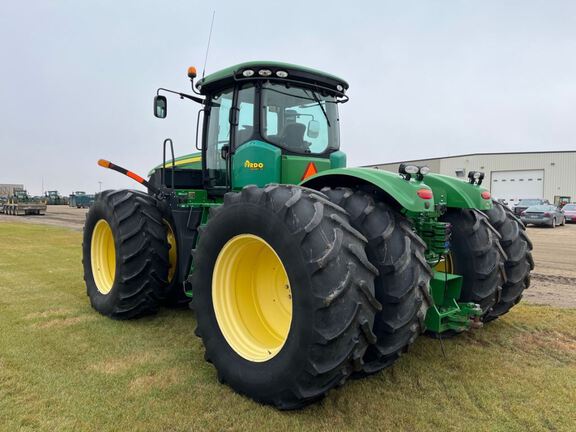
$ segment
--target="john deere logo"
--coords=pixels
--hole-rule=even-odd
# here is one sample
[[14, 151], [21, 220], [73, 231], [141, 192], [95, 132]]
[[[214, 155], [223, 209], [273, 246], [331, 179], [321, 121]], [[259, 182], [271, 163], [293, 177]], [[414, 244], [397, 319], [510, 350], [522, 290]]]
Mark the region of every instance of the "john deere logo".
[[264, 164], [261, 162], [252, 162], [248, 160], [246, 160], [244, 166], [246, 168], [248, 168], [252, 170], [260, 170], [264, 169]]

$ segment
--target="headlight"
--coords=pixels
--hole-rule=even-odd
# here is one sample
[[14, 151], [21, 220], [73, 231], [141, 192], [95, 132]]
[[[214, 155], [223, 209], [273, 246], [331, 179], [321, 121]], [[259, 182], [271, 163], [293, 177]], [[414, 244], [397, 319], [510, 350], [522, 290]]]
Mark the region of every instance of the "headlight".
[[412, 165], [408, 165], [404, 167], [404, 172], [410, 174], [417, 174], [419, 170], [418, 166]]
[[481, 184], [483, 179], [484, 179], [484, 173], [479, 171], [470, 171], [468, 174], [469, 183], [474, 184], [480, 185]]

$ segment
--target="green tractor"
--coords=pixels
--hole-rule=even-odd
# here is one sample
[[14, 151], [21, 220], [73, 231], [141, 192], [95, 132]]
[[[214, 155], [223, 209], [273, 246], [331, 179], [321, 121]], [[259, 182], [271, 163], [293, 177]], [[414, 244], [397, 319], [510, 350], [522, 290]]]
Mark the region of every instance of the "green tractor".
[[67, 204], [67, 200], [62, 196], [60, 195], [58, 191], [46, 191], [44, 195], [44, 198], [46, 202], [46, 204], [51, 205], [62, 205]]
[[[340, 149], [338, 104], [346, 102], [348, 85], [343, 79], [314, 69], [277, 62], [246, 62], [206, 76], [194, 84], [195, 68], [188, 69], [194, 95], [159, 88], [154, 101], [154, 116], [166, 118], [168, 101], [162, 92], [174, 93], [201, 105], [197, 120], [196, 152], [175, 159], [171, 140], [164, 141], [164, 161], [145, 178], [103, 159], [98, 164], [121, 172], [147, 187], [148, 193], [135, 190], [108, 190], [99, 194], [86, 219], [83, 246], [84, 276], [91, 304], [98, 312], [115, 319], [131, 319], [156, 312], [161, 305], [190, 304], [197, 318], [196, 334], [203, 340], [207, 360], [215, 366], [220, 381], [255, 400], [284, 409], [299, 408], [322, 398], [331, 389], [341, 385], [351, 376], [371, 375], [393, 364], [423, 331], [437, 337], [454, 335], [496, 319], [519, 302], [530, 281], [532, 247], [521, 222], [509, 210], [491, 199], [489, 191], [481, 187], [484, 173], [471, 171], [467, 181], [431, 173], [427, 167], [401, 165], [398, 174], [374, 169], [346, 168], [346, 156]], [[167, 145], [172, 156], [166, 160]]]

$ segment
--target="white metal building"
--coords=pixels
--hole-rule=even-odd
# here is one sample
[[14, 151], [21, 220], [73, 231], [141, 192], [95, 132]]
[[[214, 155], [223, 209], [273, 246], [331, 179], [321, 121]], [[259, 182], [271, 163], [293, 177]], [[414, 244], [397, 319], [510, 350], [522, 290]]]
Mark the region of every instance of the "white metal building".
[[0, 184], [0, 196], [9, 196], [13, 194], [15, 189], [16, 190], [21, 190], [25, 187], [21, 184]]
[[[557, 152], [496, 153], [482, 153], [423, 160], [405, 161], [419, 166], [426, 165], [430, 167], [432, 172], [466, 178], [469, 171], [483, 171], [486, 175], [482, 186], [489, 189], [493, 197], [499, 199], [504, 199], [513, 205], [523, 198], [543, 198], [557, 204], [562, 201], [576, 202], [576, 151]], [[400, 162], [370, 166], [376, 168], [397, 172]]]

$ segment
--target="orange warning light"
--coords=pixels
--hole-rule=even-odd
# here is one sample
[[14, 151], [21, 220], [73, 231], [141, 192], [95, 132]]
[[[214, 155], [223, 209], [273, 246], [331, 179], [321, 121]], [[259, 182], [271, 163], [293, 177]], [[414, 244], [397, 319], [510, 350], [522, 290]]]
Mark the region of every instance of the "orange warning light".
[[194, 66], [190, 66], [188, 69], [187, 73], [188, 77], [192, 79], [196, 77], [197, 75], [197, 71], [195, 67]]
[[310, 162], [307, 166], [301, 179], [302, 180], [303, 180], [318, 173], [318, 171], [314, 163], [312, 162]]

